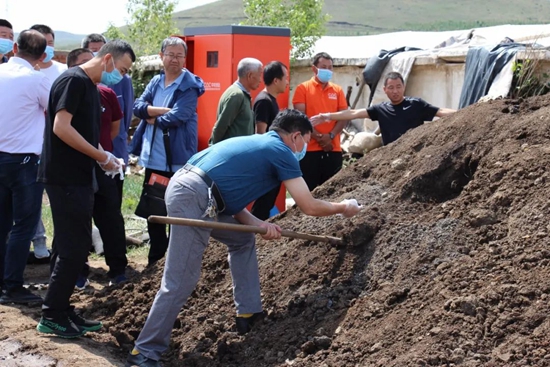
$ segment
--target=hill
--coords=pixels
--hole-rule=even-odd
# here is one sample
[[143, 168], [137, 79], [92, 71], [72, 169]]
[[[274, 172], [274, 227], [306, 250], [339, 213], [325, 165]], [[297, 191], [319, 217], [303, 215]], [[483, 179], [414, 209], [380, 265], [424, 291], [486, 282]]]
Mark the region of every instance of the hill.
[[[69, 32], [54, 30], [55, 34], [55, 49], [59, 51], [63, 50], [64, 51], [69, 51], [73, 49], [81, 47], [81, 40], [87, 35], [79, 34], [74, 34]], [[18, 36], [18, 33], [15, 33], [15, 40]]]
[[81, 34], [75, 34], [67, 32], [61, 31], [55, 31], [55, 35], [56, 37], [55, 41], [56, 49], [61, 50], [71, 50], [77, 48], [81, 46], [81, 40], [87, 35]]
[[[550, 95], [524, 100], [493, 101], [470, 106], [450, 116], [408, 132], [396, 142], [368, 153], [313, 192], [315, 197], [337, 201], [355, 197], [365, 208], [351, 220], [337, 217], [310, 218], [293, 208], [274, 218], [274, 222], [287, 230], [344, 237], [345, 245], [340, 246], [296, 240], [257, 241], [265, 319], [243, 338], [234, 333], [232, 290], [226, 247], [212, 240], [204, 256], [201, 281], [174, 324], [171, 347], [165, 357], [165, 366], [215, 367], [350, 366], [406, 367], [411, 366], [547, 366], [550, 358], [550, 304], [550, 252], [549, 248], [550, 178], [547, 168], [550, 163]], [[124, 356], [141, 329], [160, 284], [163, 270], [163, 260], [125, 285], [79, 296], [91, 317], [104, 320], [105, 327], [96, 339], [116, 338]]]
[[[446, 0], [396, 0], [389, 2], [384, 2], [377, 0], [325, 0], [324, 11], [332, 16], [327, 27], [327, 34], [341, 36], [375, 34], [406, 30], [429, 31], [436, 31], [464, 29], [504, 24], [547, 24], [550, 11], [550, 2], [546, 0], [517, 0], [513, 2], [506, 0], [493, 0], [482, 2], [475, 0], [465, 0], [454, 2]], [[222, 0], [217, 2], [191, 9], [174, 13], [174, 17], [179, 28], [214, 25], [238, 24], [244, 17], [242, 0]]]

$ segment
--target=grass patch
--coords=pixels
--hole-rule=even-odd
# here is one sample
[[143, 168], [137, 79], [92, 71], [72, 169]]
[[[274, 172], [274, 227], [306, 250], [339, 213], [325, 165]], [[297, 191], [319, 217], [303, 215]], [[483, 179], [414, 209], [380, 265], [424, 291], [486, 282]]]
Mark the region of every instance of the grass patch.
[[[121, 210], [125, 221], [126, 235], [146, 232], [147, 226], [145, 221], [135, 218], [134, 213], [136, 207], [138, 203], [142, 188], [143, 176], [134, 175], [130, 175], [125, 177], [122, 205]], [[46, 230], [47, 242], [49, 249], [52, 245], [53, 235], [53, 222], [50, 204], [45, 192], [43, 196], [42, 213], [42, 219]], [[128, 257], [146, 257], [149, 249], [147, 246], [128, 248]], [[97, 260], [103, 257], [94, 254], [90, 257]]]

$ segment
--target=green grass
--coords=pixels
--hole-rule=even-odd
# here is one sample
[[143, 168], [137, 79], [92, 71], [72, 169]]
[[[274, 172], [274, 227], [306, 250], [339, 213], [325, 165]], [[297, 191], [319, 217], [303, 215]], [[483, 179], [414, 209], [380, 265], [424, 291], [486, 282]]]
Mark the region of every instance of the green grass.
[[[327, 34], [343, 36], [386, 33], [405, 30], [428, 31], [437, 31], [465, 29], [503, 24], [547, 24], [550, 12], [550, 1], [544, 0], [494, 0], [482, 2], [475, 0], [465, 0], [453, 2], [448, 0], [396, 0], [389, 2], [374, 0], [325, 0], [324, 10], [332, 17], [327, 25]], [[222, 0], [192, 9], [173, 13], [179, 30], [190, 27], [237, 24], [245, 18], [242, 0]]]

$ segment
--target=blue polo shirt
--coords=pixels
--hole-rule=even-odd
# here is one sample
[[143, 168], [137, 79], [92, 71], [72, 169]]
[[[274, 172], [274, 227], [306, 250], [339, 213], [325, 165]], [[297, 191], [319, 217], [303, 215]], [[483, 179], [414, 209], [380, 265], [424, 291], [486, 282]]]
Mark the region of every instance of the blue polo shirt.
[[[148, 124], [144, 132], [143, 141], [144, 142], [140, 157], [140, 165], [149, 169], [164, 171], [168, 171], [162, 129], [157, 127], [155, 133], [155, 137], [153, 142], [152, 151], [150, 142], [152, 141], [154, 126], [149, 124]], [[174, 93], [178, 88], [184, 77], [184, 73], [181, 73], [177, 79], [169, 85], [165, 87], [165, 75], [161, 73], [161, 77], [153, 99], [153, 106], [160, 107], [167, 107], [172, 99]], [[176, 171], [184, 166], [172, 164], [172, 169]]]
[[299, 164], [292, 151], [282, 140], [276, 132], [271, 131], [266, 134], [236, 137], [224, 140], [196, 154], [187, 162], [201, 169], [216, 183], [226, 206], [224, 214], [233, 215], [241, 211], [250, 203], [277, 187], [283, 181], [303, 176]]

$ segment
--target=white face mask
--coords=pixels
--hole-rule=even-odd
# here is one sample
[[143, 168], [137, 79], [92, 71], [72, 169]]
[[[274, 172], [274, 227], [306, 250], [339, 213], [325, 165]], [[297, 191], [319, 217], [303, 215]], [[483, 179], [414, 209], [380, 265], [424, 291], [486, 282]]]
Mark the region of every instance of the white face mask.
[[[293, 151], [295, 158], [299, 161], [304, 158], [305, 155], [307, 150], [307, 144], [303, 138], [303, 137], [304, 136], [300, 135], [303, 141], [304, 141], [304, 145], [303, 149], [299, 152], [298, 151], [294, 152]], [[297, 151], [297, 148], [295, 144], [294, 142], [295, 148]]]

